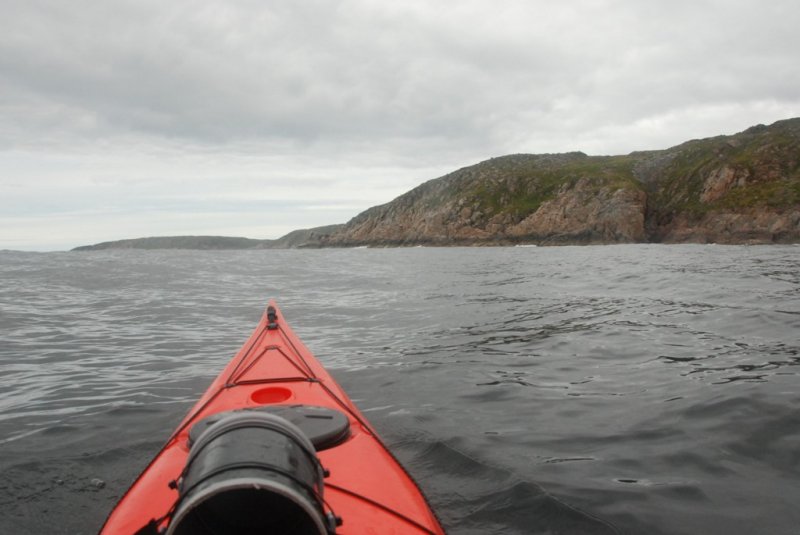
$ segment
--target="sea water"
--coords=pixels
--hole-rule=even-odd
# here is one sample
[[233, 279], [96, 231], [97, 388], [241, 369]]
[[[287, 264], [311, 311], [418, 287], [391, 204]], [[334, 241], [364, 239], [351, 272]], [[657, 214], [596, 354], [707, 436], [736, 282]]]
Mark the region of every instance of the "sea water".
[[623, 245], [619, 246], [530, 248], [439, 248], [243, 251], [109, 251], [85, 253], [0, 253], [0, 534], [91, 534], [205, 388], [254, 330], [268, 298], [275, 298], [291, 326], [354, 399], [425, 492], [449, 534], [797, 534], [800, 513], [800, 246]]

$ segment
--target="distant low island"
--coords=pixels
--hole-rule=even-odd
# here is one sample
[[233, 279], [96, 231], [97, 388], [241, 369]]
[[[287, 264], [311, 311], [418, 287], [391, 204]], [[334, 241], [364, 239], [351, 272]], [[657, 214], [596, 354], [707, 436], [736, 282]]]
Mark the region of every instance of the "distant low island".
[[239, 237], [213, 236], [172, 236], [150, 237], [110, 241], [91, 245], [76, 247], [72, 251], [89, 251], [111, 249], [181, 249], [204, 250], [257, 249], [277, 249], [299, 248], [319, 243], [328, 236], [344, 226], [339, 224], [308, 229], [296, 230], [278, 239], [266, 239], [262, 240]]
[[526, 244], [544, 245], [638, 243], [800, 243], [800, 117], [765, 125], [757, 125], [735, 135], [693, 140], [665, 150], [636, 152], [621, 156], [589, 156], [580, 152], [557, 154], [516, 154], [491, 159], [424, 183], [388, 203], [368, 209], [344, 224], [298, 230], [274, 240], [213, 236], [150, 237], [107, 242], [75, 248], [79, 251], [110, 249], [239, 249], [402, 246], [501, 245]]

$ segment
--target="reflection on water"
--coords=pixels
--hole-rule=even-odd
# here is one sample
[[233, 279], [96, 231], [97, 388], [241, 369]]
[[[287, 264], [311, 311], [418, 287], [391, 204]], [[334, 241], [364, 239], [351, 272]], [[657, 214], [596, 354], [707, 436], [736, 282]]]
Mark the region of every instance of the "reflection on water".
[[800, 400], [797, 365], [800, 361], [800, 247], [633, 246], [598, 247], [202, 252], [180, 251], [111, 251], [92, 253], [0, 253], [0, 514], [0, 533], [94, 533], [116, 500], [207, 385], [248, 336], [269, 296], [277, 299], [295, 330], [355, 399], [425, 490], [451, 534], [522, 533], [582, 533], [713, 534], [792, 533], [800, 519], [795, 504], [800, 500]]

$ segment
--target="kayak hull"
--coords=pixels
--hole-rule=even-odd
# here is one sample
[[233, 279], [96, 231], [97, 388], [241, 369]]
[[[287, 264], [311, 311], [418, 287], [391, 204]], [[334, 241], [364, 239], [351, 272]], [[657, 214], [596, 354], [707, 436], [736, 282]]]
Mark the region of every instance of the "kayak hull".
[[346, 394], [287, 325], [274, 302], [270, 302], [268, 309], [249, 339], [188, 413], [160, 451], [121, 499], [104, 524], [100, 535], [133, 534], [152, 522], [162, 528], [166, 526], [179, 494], [175, 487], [186, 465], [190, 450], [190, 431], [197, 422], [222, 412], [299, 405], [332, 409], [344, 414], [349, 422], [349, 433], [335, 445], [316, 453], [322, 466], [329, 474], [324, 481], [324, 497], [326, 508], [343, 522], [336, 530], [337, 535], [377, 534], [444, 534], [442, 528], [417, 485], [385, 446], [373, 428]]

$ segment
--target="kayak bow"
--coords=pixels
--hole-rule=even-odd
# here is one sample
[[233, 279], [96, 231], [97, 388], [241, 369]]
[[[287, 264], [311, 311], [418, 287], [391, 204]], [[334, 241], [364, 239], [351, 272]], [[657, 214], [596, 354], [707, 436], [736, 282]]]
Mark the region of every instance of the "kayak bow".
[[399, 464], [355, 405], [282, 319], [276, 304], [271, 301], [259, 324], [247, 342], [197, 402], [159, 452], [116, 505], [101, 530], [101, 535], [138, 534], [199, 535], [224, 533], [228, 535], [282, 533], [306, 535], [407, 534], [444, 534], [443, 530], [417, 485]]

